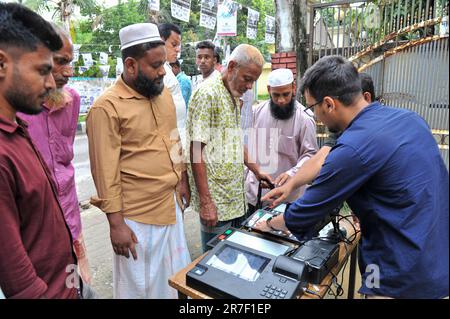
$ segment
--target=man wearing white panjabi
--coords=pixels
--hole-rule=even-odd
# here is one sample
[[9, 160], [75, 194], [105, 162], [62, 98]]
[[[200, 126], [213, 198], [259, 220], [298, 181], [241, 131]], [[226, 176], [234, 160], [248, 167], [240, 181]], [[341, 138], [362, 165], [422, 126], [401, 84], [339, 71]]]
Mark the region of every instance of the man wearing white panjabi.
[[[248, 150], [251, 158], [255, 159], [262, 169], [270, 174], [275, 181], [275, 186], [281, 186], [310, 158], [317, 152], [316, 128], [312, 112], [306, 111], [304, 106], [295, 99], [296, 88], [292, 71], [288, 69], [276, 69], [269, 74], [268, 83], [269, 100], [253, 107], [253, 127], [249, 133]], [[258, 181], [253, 173], [249, 171], [246, 177], [245, 190], [250, 213], [254, 212], [257, 201]], [[289, 199], [293, 200], [299, 197], [304, 191], [305, 187], [301, 187], [292, 193]]]
[[178, 60], [178, 55], [181, 51], [181, 31], [179, 27], [171, 23], [163, 23], [158, 25], [159, 32], [163, 41], [165, 42], [166, 54], [166, 62], [164, 66], [165, 71], [164, 82], [165, 87], [167, 87], [171, 94], [176, 108], [177, 121], [177, 125], [183, 146], [185, 142], [185, 130], [187, 109], [185, 101], [183, 97], [180, 85], [172, 70], [170, 63], [174, 63]]

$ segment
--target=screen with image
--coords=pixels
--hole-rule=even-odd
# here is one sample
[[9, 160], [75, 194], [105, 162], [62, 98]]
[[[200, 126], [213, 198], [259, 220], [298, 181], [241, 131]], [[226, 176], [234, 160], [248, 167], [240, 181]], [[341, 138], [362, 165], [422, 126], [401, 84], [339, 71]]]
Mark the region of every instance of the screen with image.
[[210, 258], [206, 264], [245, 280], [252, 282], [256, 281], [266, 266], [270, 261], [271, 259], [225, 244], [217, 253]]

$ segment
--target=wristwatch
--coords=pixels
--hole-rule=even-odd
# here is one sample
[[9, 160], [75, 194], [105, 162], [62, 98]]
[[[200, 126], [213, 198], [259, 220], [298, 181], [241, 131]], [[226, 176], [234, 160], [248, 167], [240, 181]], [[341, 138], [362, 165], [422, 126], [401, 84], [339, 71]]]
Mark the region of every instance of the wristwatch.
[[266, 221], [266, 225], [273, 231], [279, 231], [279, 230], [274, 228], [274, 227], [271, 226], [270, 222], [273, 218], [273, 216], [269, 217]]

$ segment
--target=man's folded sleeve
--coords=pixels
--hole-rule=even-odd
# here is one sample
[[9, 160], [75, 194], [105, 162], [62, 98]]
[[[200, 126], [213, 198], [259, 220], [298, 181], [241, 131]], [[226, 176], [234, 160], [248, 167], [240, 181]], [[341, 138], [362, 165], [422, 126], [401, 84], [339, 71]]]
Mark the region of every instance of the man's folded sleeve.
[[91, 198], [91, 203], [99, 208], [106, 213], [114, 213], [122, 211], [122, 195], [119, 163], [120, 159], [121, 143], [119, 120], [117, 114], [113, 111], [100, 107], [94, 107], [89, 112], [87, 119], [87, 133], [89, 144], [89, 151], [91, 171], [97, 192], [97, 197]]

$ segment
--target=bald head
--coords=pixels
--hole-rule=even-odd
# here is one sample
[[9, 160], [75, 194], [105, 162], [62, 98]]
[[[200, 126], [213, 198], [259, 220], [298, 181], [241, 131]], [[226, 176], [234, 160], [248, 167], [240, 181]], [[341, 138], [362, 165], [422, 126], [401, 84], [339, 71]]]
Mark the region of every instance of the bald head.
[[68, 30], [67, 30], [61, 26], [58, 25], [53, 22], [51, 22], [51, 24], [53, 27], [55, 31], [60, 37], [63, 41], [65, 40], [69, 40], [71, 43], [72, 41], [71, 36]]
[[222, 78], [226, 87], [233, 97], [241, 97], [247, 90], [251, 89], [254, 83], [259, 77], [261, 75], [264, 63], [264, 58], [258, 49], [248, 44], [242, 44], [235, 48], [235, 49], [232, 53], [226, 69], [222, 74]]
[[56, 85], [56, 89], [62, 89], [68, 82], [70, 77], [73, 76], [73, 72], [72, 68], [70, 64], [73, 59], [73, 46], [69, 32], [64, 28], [52, 23], [53, 28], [60, 37], [63, 43], [63, 47], [59, 50], [53, 54], [53, 60], [54, 66], [52, 72]]
[[248, 65], [252, 63], [261, 68], [263, 67], [265, 61], [260, 51], [255, 47], [251, 45], [245, 44], [241, 44], [234, 49], [230, 56], [229, 61], [235, 61], [239, 66]]

